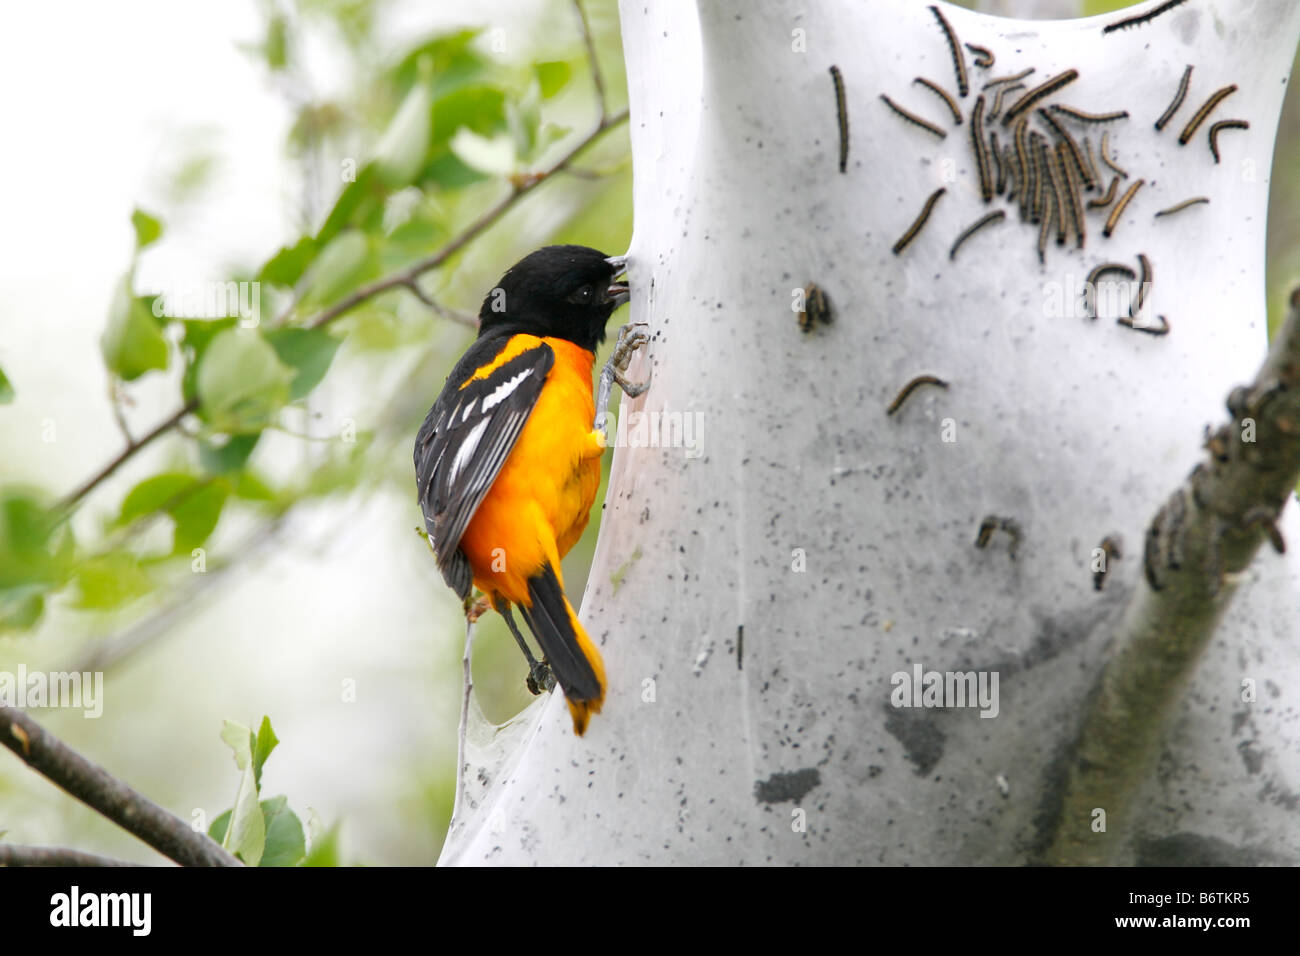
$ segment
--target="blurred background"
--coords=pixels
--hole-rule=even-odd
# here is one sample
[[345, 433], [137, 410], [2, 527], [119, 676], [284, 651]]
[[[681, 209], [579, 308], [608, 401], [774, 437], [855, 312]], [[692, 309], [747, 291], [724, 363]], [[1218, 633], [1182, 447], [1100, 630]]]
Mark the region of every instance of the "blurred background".
[[[420, 535], [411, 459], [413, 435], [473, 331], [465, 321], [509, 264], [547, 242], [575, 242], [621, 254], [631, 239], [631, 172], [616, 2], [587, 0], [581, 5], [604, 85], [603, 116], [615, 118], [566, 169], [535, 185], [528, 173], [546, 170], [592, 134], [603, 112], [584, 42], [584, 18], [572, 0], [481, 0], [474, 4], [393, 0], [138, 0], [110, 6], [87, 1], [13, 6], [0, 39], [2, 178], [10, 187], [0, 253], [0, 670], [103, 671], [103, 716], [58, 707], [31, 711], [50, 731], [177, 815], [207, 824], [232, 804], [240, 778], [219, 731], [227, 718], [255, 727], [267, 714], [281, 743], [263, 773], [262, 796], [280, 795], [321, 834], [335, 826], [330, 863], [432, 864], [451, 816], [464, 619]], [[10, 758], [0, 753], [0, 840], [68, 846], [151, 863], [160, 857]], [[1299, 273], [1300, 105], [1290, 96], [1279, 136], [1268, 238], [1270, 319], [1275, 323]], [[524, 664], [498, 615], [483, 617], [475, 644], [475, 683], [487, 717], [500, 722], [528, 704]], [[454, 244], [483, 214], [522, 189], [505, 213], [418, 282], [374, 296], [310, 333], [300, 333], [355, 290]], [[988, 0], [990, 12], [1039, 16], [1094, 14], [1125, 6], [1102, 0]], [[224, 336], [239, 319], [212, 305], [227, 282], [259, 283], [260, 327]], [[129, 456], [109, 477], [86, 486], [127, 447], [200, 395], [205, 408]], [[564, 563], [567, 590], [575, 602], [583, 592], [597, 521]]]

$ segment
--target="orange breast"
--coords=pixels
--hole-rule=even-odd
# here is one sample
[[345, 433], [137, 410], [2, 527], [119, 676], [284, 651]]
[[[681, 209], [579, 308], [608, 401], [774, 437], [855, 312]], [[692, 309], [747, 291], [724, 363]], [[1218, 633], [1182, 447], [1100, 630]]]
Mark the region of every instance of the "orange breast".
[[548, 562], [560, 573], [560, 560], [583, 533], [600, 483], [601, 459], [581, 457], [595, 415], [592, 388], [593, 354], [566, 340], [517, 335], [499, 358], [497, 364], [543, 341], [555, 351], [555, 361], [540, 396], [511, 453], [463, 535], [460, 544], [473, 570], [475, 585], [488, 594], [499, 594], [514, 603], [529, 605], [526, 581]]

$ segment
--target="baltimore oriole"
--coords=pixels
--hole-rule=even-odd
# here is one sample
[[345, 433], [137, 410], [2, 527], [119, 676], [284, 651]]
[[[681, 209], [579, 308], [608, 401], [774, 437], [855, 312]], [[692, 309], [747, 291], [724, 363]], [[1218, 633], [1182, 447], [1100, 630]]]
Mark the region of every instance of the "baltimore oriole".
[[[626, 262], [587, 247], [566, 245], [541, 248], [512, 267], [482, 302], [477, 339], [453, 369], [417, 435], [414, 454], [419, 500], [441, 574], [469, 609], [471, 586], [477, 586], [505, 619], [530, 664], [529, 687], [536, 693], [557, 681], [565, 693], [576, 733], [582, 736], [592, 713], [601, 711], [606, 681], [601, 655], [584, 630], [564, 592], [560, 561], [585, 530], [600, 481], [605, 432], [595, 428], [592, 377], [596, 347], [605, 339], [605, 325], [614, 309], [629, 300], [628, 285], [615, 282]], [[534, 660], [512, 617], [511, 605], [517, 605], [543, 652], [545, 666]]]

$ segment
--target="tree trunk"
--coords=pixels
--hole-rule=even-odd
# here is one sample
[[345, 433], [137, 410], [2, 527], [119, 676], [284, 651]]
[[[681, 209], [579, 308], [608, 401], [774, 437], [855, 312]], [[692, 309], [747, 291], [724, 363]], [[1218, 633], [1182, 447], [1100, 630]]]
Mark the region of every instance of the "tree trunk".
[[[965, 53], [971, 88], [959, 127], [917, 74], [958, 93], [951, 53], [934, 14], [915, 1], [643, 3], [622, 3], [635, 173], [632, 319], [648, 323], [654, 339], [629, 376], [655, 375], [649, 393], [622, 406], [623, 422], [582, 616], [609, 669], [608, 702], [583, 739], [574, 737], [560, 696], [537, 702], [492, 741], [480, 718], [470, 723], [465, 794], [444, 850], [443, 863], [765, 863], [1018, 864], [1040, 860], [1057, 833], [1094, 834], [1097, 814], [1061, 816], [1079, 735], [1126, 609], [1147, 589], [1141, 543], [1156, 511], [1199, 460], [1203, 425], [1221, 420], [1228, 390], [1253, 378], [1265, 353], [1264, 226], [1273, 138], [1300, 26], [1300, 5], [1283, 0], [1196, 0], [1129, 29], [1102, 31], [1128, 14], [1055, 23], [997, 19], [943, 5], [958, 40], [990, 48], [997, 64], [980, 70]], [[1266, 552], [1240, 578], [1218, 629], [1173, 703], [1127, 806], [1112, 808], [1106, 859], [1117, 863], [1300, 862], [1300, 761], [1292, 721], [1299, 683], [1297, 559]], [[1110, 125], [1110, 155], [1142, 186], [1107, 240], [1101, 231], [1110, 208], [1088, 214], [1086, 246], [1048, 244], [1040, 267], [1037, 231], [1002, 197], [983, 203], [969, 130], [984, 82], [1033, 66], [1029, 86], [1076, 68], [1080, 78], [1043, 102], [1131, 115]], [[1162, 337], [1078, 312], [1081, 285], [1092, 267], [1110, 260], [1137, 269], [1140, 252], [1154, 274], [1147, 305], [1171, 327]], [[896, 706], [917, 671], [976, 672], [994, 696], [982, 706]], [[695, 448], [647, 446], [628, 411], [660, 413], [659, 445], [677, 422], [694, 427]], [[834, 320], [802, 331], [791, 308], [796, 292], [812, 281], [827, 294]], [[1216, 88], [1238, 86], [1183, 148], [1177, 135]], [[851, 142], [842, 174], [832, 65], [842, 73]], [[1195, 65], [1187, 101], [1163, 133], [1154, 129], [1188, 63]], [[947, 188], [922, 231], [897, 256], [890, 250], [937, 188]], [[1107, 535], [1123, 539], [1101, 590], [1094, 589], [1093, 552]], [[1224, 130], [1216, 166], [1205, 139], [1211, 121], [1247, 118], [1250, 130]], [[958, 232], [995, 208], [1008, 213], [948, 256]], [[890, 112], [882, 93], [946, 131], [942, 140]], [[918, 387], [892, 416], [885, 407], [920, 374], [948, 383]], [[1211, 200], [1165, 218], [1153, 212], [1197, 195]], [[975, 545], [985, 517], [1000, 519], [982, 548]], [[1284, 512], [1283, 533], [1300, 540], [1293, 508]], [[1258, 701], [1243, 702], [1244, 679], [1259, 684]]]

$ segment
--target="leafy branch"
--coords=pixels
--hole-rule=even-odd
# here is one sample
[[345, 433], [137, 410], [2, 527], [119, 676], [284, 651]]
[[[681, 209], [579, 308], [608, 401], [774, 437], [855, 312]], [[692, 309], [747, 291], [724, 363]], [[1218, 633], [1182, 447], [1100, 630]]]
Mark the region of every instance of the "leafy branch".
[[[572, 162], [608, 130], [626, 121], [629, 112], [625, 109], [611, 116], [603, 116], [594, 128], [556, 162], [543, 171], [517, 180], [509, 194], [490, 208], [440, 251], [407, 267], [357, 289], [335, 304], [312, 315], [301, 324], [307, 328], [318, 329], [326, 326], [368, 300], [388, 291], [398, 289], [415, 290], [417, 278], [443, 264], [499, 220], [523, 198], [552, 176], [567, 169]], [[176, 428], [186, 416], [198, 410], [201, 402], [196, 397], [184, 404], [148, 433], [126, 446], [121, 453], [58, 503], [58, 510], [70, 510], [108, 478], [123, 464], [156, 439]], [[448, 316], [461, 322], [456, 313], [446, 312]], [[414, 292], [423, 301], [429, 301], [422, 293]]]

